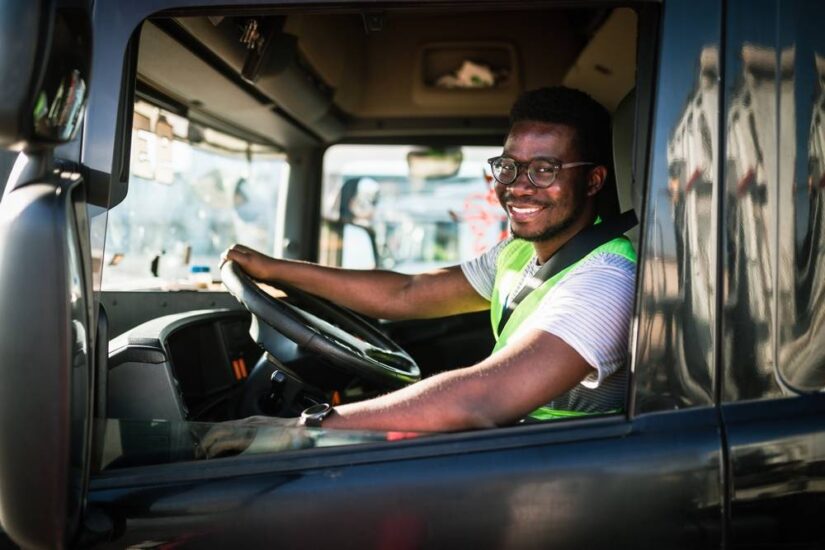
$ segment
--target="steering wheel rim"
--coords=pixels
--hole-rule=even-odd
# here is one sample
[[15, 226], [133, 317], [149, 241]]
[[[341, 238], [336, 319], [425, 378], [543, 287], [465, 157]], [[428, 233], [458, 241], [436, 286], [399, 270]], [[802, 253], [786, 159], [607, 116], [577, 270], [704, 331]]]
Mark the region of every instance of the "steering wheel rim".
[[355, 375], [369, 379], [375, 382], [396, 387], [404, 386], [420, 380], [420, 369], [412, 358], [404, 350], [388, 337], [352, 311], [321, 298], [286, 284], [279, 284], [278, 288], [303, 304], [308, 304], [333, 318], [331, 322], [288, 302], [270, 295], [260, 288], [253, 279], [236, 262], [228, 261], [220, 268], [224, 286], [256, 318], [305, 349], [319, 354], [333, 363]]

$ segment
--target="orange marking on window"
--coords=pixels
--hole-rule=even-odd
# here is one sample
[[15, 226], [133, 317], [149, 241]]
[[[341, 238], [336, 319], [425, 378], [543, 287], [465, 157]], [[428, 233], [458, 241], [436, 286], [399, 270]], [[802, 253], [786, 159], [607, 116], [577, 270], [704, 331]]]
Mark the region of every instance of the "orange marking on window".
[[248, 376], [248, 371], [245, 362], [245, 361], [242, 357], [237, 359], [238, 365], [243, 378], [247, 378]]
[[242, 378], [237, 360], [233, 360], [232, 363], [232, 368], [233, 368], [236, 379], [239, 380]]
[[336, 390], [335, 389], [332, 393], [331, 400], [331, 404], [334, 406], [339, 405], [341, 404], [341, 400], [340, 393]]

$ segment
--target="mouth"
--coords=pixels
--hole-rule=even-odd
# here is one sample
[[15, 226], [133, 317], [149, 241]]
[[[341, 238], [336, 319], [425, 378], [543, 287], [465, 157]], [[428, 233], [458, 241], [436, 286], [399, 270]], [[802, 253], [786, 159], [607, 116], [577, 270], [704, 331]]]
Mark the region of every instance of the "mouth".
[[546, 208], [545, 206], [536, 204], [519, 204], [519, 205], [508, 203], [506, 207], [511, 221], [518, 223], [526, 223], [534, 219], [540, 212]]

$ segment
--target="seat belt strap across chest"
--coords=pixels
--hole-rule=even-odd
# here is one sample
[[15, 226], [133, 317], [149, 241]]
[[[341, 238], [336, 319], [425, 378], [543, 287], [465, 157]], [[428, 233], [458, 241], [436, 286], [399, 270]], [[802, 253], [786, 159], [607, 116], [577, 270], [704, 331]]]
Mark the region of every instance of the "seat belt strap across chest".
[[518, 305], [532, 292], [553, 276], [582, 259], [598, 247], [624, 234], [639, 223], [634, 210], [629, 210], [619, 215], [588, 227], [578, 233], [568, 241], [532, 276], [527, 279], [518, 293], [513, 297], [506, 300], [498, 328], [498, 334], [501, 334], [507, 322]]

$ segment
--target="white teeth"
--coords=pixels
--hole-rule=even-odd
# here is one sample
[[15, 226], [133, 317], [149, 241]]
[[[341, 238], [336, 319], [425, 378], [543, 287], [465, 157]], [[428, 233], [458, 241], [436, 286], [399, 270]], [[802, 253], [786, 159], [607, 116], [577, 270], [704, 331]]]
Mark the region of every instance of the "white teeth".
[[512, 212], [522, 215], [531, 214], [539, 211], [541, 207], [526, 207], [528, 208], [520, 207], [516, 207], [511, 205], [510, 208]]

